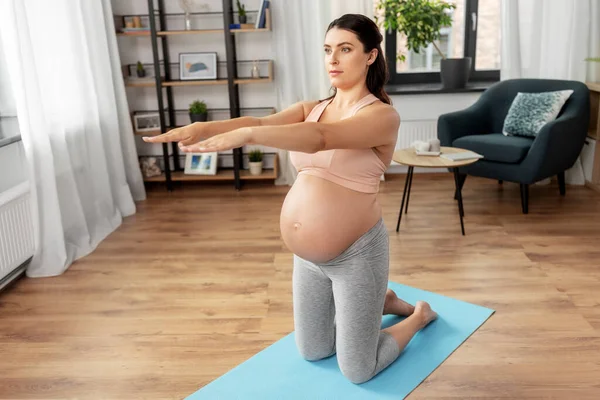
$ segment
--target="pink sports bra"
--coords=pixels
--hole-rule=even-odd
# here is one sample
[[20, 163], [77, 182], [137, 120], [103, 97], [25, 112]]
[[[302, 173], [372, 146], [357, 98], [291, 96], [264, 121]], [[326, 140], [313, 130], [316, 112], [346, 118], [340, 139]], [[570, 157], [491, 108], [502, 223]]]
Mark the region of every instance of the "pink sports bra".
[[[316, 152], [315, 154], [290, 151], [290, 160], [300, 175], [305, 174], [319, 177], [356, 191], [367, 193], [378, 193], [380, 178], [388, 167], [377, 155], [371, 147], [363, 149], [334, 149]], [[358, 110], [378, 100], [373, 94], [369, 94], [357, 102], [342, 119], [348, 118], [356, 114]], [[311, 111], [305, 121], [317, 122], [327, 106], [333, 99], [318, 103]]]

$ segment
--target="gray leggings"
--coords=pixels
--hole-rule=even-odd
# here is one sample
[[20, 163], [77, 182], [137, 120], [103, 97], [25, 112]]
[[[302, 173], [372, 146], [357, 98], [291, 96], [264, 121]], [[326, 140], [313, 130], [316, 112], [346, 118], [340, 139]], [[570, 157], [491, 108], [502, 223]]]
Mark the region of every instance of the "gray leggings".
[[381, 218], [377, 224], [357, 240], [341, 254], [333, 259], [324, 263], [315, 264], [294, 255], [293, 289], [294, 318], [296, 343], [302, 358], [313, 361], [328, 357], [336, 353], [341, 372], [353, 383], [362, 383], [367, 381], [391, 364], [400, 354], [399, 346], [392, 336], [381, 330], [382, 315], [388, 281], [389, 267], [389, 240], [386, 228]]

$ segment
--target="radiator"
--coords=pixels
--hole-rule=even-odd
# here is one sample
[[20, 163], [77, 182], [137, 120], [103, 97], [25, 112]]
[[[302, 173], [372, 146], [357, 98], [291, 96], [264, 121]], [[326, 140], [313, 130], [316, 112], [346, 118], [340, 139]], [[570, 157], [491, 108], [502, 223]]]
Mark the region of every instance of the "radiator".
[[23, 264], [32, 257], [34, 250], [34, 241], [32, 219], [30, 205], [30, 200], [29, 183], [25, 182], [0, 194], [0, 288], [4, 286], [8, 280], [12, 279], [19, 270], [23, 268]]
[[[428, 120], [417, 120], [401, 121], [399, 133], [396, 145], [396, 150], [409, 147], [416, 140], [428, 141], [430, 139], [437, 138], [437, 119]], [[405, 172], [408, 168], [392, 161], [391, 165], [387, 172], [390, 173]], [[443, 169], [427, 169], [426, 172], [433, 172], [444, 171]], [[419, 168], [415, 168], [415, 172], [423, 172]]]
[[401, 121], [398, 139], [397, 140], [396, 149], [400, 149], [408, 147], [416, 140], [428, 141], [430, 139], [437, 138], [437, 120], [417, 120]]

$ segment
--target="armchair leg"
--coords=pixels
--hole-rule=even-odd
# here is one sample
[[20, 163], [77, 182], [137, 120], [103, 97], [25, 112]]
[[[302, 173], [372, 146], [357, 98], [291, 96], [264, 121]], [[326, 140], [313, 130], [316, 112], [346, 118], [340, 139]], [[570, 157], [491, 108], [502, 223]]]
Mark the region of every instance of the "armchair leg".
[[559, 189], [561, 196], [564, 196], [566, 192], [565, 179], [565, 175], [564, 170], [557, 175], [557, 176], [559, 187]]
[[521, 196], [522, 210], [523, 214], [528, 214], [528, 210], [529, 190], [529, 185], [525, 184], [520, 184], [520, 192]]

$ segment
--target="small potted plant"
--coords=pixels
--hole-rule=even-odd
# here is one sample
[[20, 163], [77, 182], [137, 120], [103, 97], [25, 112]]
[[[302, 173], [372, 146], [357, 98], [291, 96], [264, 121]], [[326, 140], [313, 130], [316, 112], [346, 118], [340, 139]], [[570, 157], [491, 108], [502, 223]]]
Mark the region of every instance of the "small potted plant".
[[207, 107], [204, 101], [195, 100], [190, 104], [189, 109], [189, 114], [191, 122], [203, 122], [207, 121]]
[[247, 16], [245, 8], [246, 7], [242, 4], [241, 4], [239, 0], [236, 0], [237, 4], [239, 19], [239, 23], [241, 24], [245, 24], [247, 21]]
[[[455, 9], [457, 5], [439, 0], [380, 0], [377, 5], [377, 10], [384, 10], [384, 17], [381, 25], [390, 32], [396, 31], [406, 37], [407, 49], [418, 54], [431, 43], [441, 57], [440, 68], [441, 80], [444, 88], [461, 88], [465, 86], [470, 75], [472, 59], [468, 57], [456, 58], [447, 58], [436, 44], [441, 36], [441, 28], [452, 26], [452, 18], [450, 12]], [[405, 62], [405, 54], [399, 54], [398, 59]], [[375, 20], [379, 23], [377, 16]]]
[[249, 169], [251, 175], [262, 175], [263, 159], [263, 152], [259, 149], [254, 149], [249, 152]]
[[137, 76], [140, 78], [142, 78], [146, 76], [146, 72], [143, 65], [139, 60], [137, 63]]

